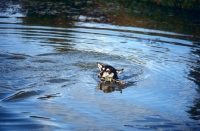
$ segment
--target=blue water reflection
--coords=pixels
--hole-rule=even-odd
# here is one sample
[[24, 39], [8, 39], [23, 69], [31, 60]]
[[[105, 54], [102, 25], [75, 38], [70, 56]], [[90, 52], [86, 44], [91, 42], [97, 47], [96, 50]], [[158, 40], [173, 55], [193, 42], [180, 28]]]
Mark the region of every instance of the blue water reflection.
[[[13, 18], [2, 18], [0, 21], [0, 82], [1, 85], [0, 90], [0, 129], [5, 130], [26, 130], [32, 128], [39, 130], [184, 130], [199, 130], [199, 49], [198, 39], [196, 40], [189, 34], [185, 34], [140, 28], [133, 27], [117, 26], [106, 24], [75, 22], [66, 27], [59, 27], [47, 25], [29, 25], [23, 22], [24, 18], [15, 18], [17, 22], [12, 24]], [[96, 77], [98, 71], [96, 63], [98, 61], [115, 66], [117, 68], [124, 67], [124, 72], [119, 77], [130, 85], [120, 91], [114, 91], [109, 93], [105, 93], [97, 88], [99, 83]]]

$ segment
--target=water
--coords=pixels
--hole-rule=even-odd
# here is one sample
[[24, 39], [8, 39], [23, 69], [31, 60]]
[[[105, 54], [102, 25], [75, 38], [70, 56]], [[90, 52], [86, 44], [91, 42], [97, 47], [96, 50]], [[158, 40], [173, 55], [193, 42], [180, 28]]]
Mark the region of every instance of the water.
[[[30, 22], [28, 18], [22, 18], [20, 14], [20, 18], [15, 17], [5, 17], [0, 19], [0, 85], [0, 130], [7, 130], [96, 130], [109, 130], [113, 131], [124, 130], [124, 131], [135, 130], [141, 131], [144, 130], [200, 130], [199, 121], [199, 56], [199, 37], [190, 34], [170, 32], [130, 26], [120, 26], [90, 22], [71, 21], [64, 25], [55, 25], [50, 22], [48, 23], [38, 19], [38, 22]], [[119, 69], [124, 68], [124, 72], [118, 77], [127, 83], [122, 89], [113, 91], [108, 87], [104, 87], [100, 91], [97, 75], [99, 73], [96, 62], [99, 62], [112, 65]]]

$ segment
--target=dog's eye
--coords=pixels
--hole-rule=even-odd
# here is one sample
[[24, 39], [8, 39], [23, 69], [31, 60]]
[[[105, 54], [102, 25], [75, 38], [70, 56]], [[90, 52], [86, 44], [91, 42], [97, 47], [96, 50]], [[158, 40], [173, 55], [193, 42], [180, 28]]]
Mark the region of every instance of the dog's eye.
[[105, 71], [105, 68], [102, 68], [101, 71]]

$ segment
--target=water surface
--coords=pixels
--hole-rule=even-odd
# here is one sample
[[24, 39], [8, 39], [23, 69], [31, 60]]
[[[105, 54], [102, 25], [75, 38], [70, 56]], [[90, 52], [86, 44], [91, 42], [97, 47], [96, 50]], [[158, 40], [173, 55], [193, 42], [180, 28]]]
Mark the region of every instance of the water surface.
[[[180, 33], [129, 26], [120, 26], [91, 22], [71, 21], [64, 25], [51, 24], [52, 21], [46, 24], [40, 19], [35, 23], [30, 22], [28, 18], [6, 17], [0, 19], [0, 100], [0, 130], [26, 130], [30, 129], [39, 130], [125, 130], [195, 130], [200, 130], [199, 122], [199, 84], [200, 80], [199, 71], [199, 37], [184, 33]], [[124, 68], [124, 72], [118, 77], [127, 83], [121, 90], [111, 90], [104, 86], [104, 90], [100, 90], [97, 75], [99, 73], [96, 62], [99, 62], [112, 65], [119, 69]]]

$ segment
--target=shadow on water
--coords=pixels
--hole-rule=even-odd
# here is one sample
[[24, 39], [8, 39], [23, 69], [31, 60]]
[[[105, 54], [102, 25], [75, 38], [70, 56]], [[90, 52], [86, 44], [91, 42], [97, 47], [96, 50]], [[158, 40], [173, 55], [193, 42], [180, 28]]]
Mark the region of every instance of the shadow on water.
[[[1, 15], [5, 15], [6, 11], [11, 17], [1, 17], [0, 22], [0, 101], [0, 130], [29, 130], [31, 126], [36, 130], [126, 130], [191, 130], [197, 131], [200, 129], [199, 122], [199, 47], [199, 18], [196, 24], [193, 18], [191, 23], [184, 20], [192, 18], [185, 12], [183, 16], [187, 19], [180, 18], [174, 14], [172, 10], [168, 11], [159, 8], [154, 10], [150, 7], [133, 6], [133, 11], [120, 6], [115, 6], [115, 3], [100, 3], [101, 6], [92, 6], [82, 9], [87, 11], [71, 15], [76, 17], [66, 17], [62, 14], [52, 16], [48, 15], [34, 14], [21, 18], [11, 15], [5, 7]], [[127, 83], [123, 86], [112, 84], [99, 84], [98, 78], [96, 77], [99, 71], [95, 62], [100, 62], [111, 65], [117, 68], [124, 68], [123, 74], [118, 75], [120, 79]], [[107, 8], [112, 5], [110, 9]], [[97, 19], [99, 17], [104, 19]]]

